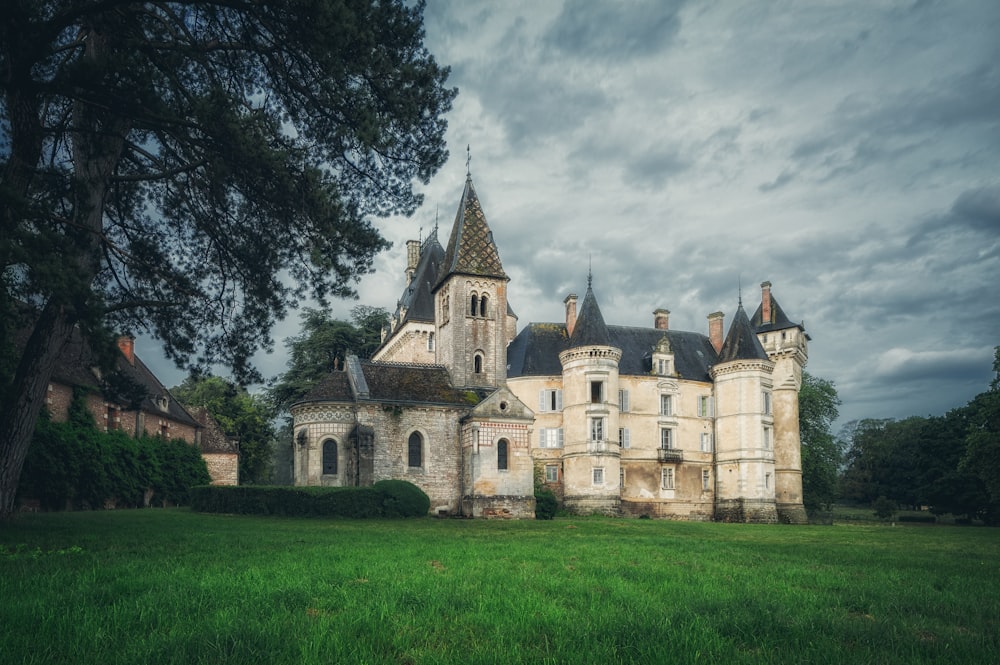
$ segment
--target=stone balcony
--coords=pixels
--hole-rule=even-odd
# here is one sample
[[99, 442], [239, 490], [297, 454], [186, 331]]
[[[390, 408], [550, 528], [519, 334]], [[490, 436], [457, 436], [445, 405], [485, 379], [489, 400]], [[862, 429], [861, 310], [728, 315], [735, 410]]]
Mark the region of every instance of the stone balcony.
[[683, 462], [683, 454], [681, 450], [673, 448], [658, 448], [657, 453], [659, 462]]

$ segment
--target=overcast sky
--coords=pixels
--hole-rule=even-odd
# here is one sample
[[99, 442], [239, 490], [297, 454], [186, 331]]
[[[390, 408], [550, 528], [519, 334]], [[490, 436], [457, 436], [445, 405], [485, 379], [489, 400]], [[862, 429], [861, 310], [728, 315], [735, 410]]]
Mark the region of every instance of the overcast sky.
[[[440, 63], [452, 66], [450, 82], [461, 91], [448, 118], [451, 159], [426, 188], [424, 205], [413, 218], [377, 222], [394, 246], [359, 285], [360, 303], [392, 309], [402, 289], [405, 241], [431, 231], [439, 208], [442, 244], [446, 242], [466, 177], [466, 146], [471, 145], [471, 173], [510, 280], [509, 299], [521, 323], [563, 320], [563, 298], [586, 291], [588, 262], [592, 262], [595, 293], [608, 324], [651, 326], [654, 308], [671, 310], [670, 328], [707, 333], [707, 314], [722, 309], [728, 326], [737, 308], [740, 283], [748, 315], [757, 307], [764, 279], [790, 318], [803, 321], [812, 339], [807, 371], [835, 382], [842, 401], [840, 423], [859, 418], [941, 415], [988, 388], [994, 347], [1000, 339], [1000, 1], [719, 2], [486, 2], [427, 0], [426, 44]], [[260, 362], [266, 376], [283, 371], [286, 359], [279, 340], [298, 331], [295, 316], [277, 327], [278, 351]], [[155, 344], [140, 339], [140, 351], [172, 386], [184, 377], [157, 362]], [[332, 313], [346, 319], [353, 302], [340, 302]]]

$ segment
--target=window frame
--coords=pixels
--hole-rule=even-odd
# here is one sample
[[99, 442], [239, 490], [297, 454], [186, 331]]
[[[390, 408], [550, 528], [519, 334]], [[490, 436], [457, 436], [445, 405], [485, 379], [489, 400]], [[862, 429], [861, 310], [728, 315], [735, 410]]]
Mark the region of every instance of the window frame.
[[322, 475], [339, 475], [339, 445], [337, 440], [333, 438], [325, 438], [321, 445], [321, 457]]
[[673, 408], [673, 402], [672, 395], [667, 393], [661, 393], [660, 396], [659, 415], [662, 417], [674, 417]]
[[660, 449], [667, 450], [671, 450], [676, 449], [676, 444], [673, 432], [673, 428], [667, 427], [660, 427]]
[[674, 467], [661, 467], [661, 489], [666, 490], [675, 490], [676, 486], [675, 471]]
[[601, 486], [605, 485], [605, 467], [592, 467], [592, 485], [597, 486]]
[[[412, 431], [408, 437], [407, 444], [407, 467], [410, 469], [420, 469], [424, 467], [424, 443], [425, 437], [418, 431]], [[418, 463], [413, 465], [415, 455]]]
[[505, 471], [509, 470], [509, 442], [506, 438], [502, 438], [497, 441], [497, 467], [498, 471]]
[[[556, 464], [545, 464], [545, 483], [555, 483], [559, 482], [559, 466]], [[552, 472], [550, 475], [550, 471]]]

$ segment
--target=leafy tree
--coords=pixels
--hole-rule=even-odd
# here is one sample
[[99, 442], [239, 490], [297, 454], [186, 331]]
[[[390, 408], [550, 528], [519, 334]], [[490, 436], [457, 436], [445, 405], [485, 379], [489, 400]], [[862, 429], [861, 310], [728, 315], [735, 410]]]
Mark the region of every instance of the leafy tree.
[[803, 372], [802, 385], [799, 394], [799, 419], [801, 442], [803, 480], [803, 499], [806, 508], [813, 509], [830, 506], [837, 497], [838, 476], [843, 456], [840, 444], [831, 432], [832, 423], [837, 419], [840, 402], [833, 382]]
[[991, 382], [989, 390], [976, 396], [965, 408], [965, 415], [967, 419], [967, 428], [965, 437], [966, 449], [960, 464], [962, 470], [977, 477], [983, 484], [989, 500], [984, 516], [992, 523], [1000, 523], [1000, 345], [995, 350], [993, 366], [994, 378]]
[[371, 215], [410, 214], [421, 203], [412, 180], [426, 181], [446, 161], [444, 117], [456, 92], [444, 86], [448, 74], [423, 47], [422, 5], [395, 0], [178, 0], [152, 3], [133, 0], [6, 0], [0, 4], [0, 386], [0, 518], [10, 516], [20, 471], [56, 359], [75, 327], [104, 346], [114, 331], [150, 330], [174, 361], [203, 368], [220, 361], [231, 366], [241, 384], [256, 376], [248, 360], [258, 348], [271, 348], [271, 324], [308, 293], [320, 301], [353, 294], [353, 280], [370, 270], [373, 256], [387, 244], [370, 222]]
[[267, 403], [263, 398], [249, 394], [245, 389], [217, 376], [203, 376], [191, 375], [179, 386], [169, 389], [173, 396], [185, 405], [205, 407], [226, 434], [239, 439], [240, 453], [239, 476], [247, 484], [267, 481], [275, 434], [275, 429], [271, 421], [271, 413]]
[[302, 397], [327, 373], [342, 366], [347, 354], [354, 354], [364, 358], [370, 357], [381, 343], [381, 331], [388, 319], [388, 313], [382, 308], [359, 305], [352, 309], [352, 323], [334, 319], [326, 312], [308, 308], [304, 310], [302, 317], [302, 333], [284, 341], [288, 351], [288, 370], [273, 383], [269, 390], [270, 399], [277, 411], [284, 411], [293, 403]]

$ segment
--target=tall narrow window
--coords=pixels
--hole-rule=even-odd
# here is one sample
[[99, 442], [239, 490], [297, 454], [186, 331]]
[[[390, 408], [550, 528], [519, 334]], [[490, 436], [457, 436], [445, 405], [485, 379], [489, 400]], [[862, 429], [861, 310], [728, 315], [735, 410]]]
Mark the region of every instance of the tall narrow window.
[[590, 419], [590, 439], [595, 442], [604, 440], [604, 419], [599, 417]]
[[660, 416], [672, 416], [672, 400], [670, 395], [662, 394], [660, 397]]
[[488, 298], [486, 294], [484, 294], [480, 297], [479, 312], [480, 317], [486, 317], [487, 315]]
[[414, 432], [409, 436], [408, 443], [408, 467], [422, 467], [422, 449], [423, 441], [421, 436], [418, 432]]
[[474, 358], [474, 374], [481, 374], [483, 370], [483, 356], [477, 353]]
[[766, 489], [770, 489], [771, 487], [771, 480], [772, 474], [768, 472], [769, 473], [765, 473], [764, 484]]
[[764, 415], [772, 415], [772, 407], [771, 392], [766, 391], [762, 393], [762, 407]]
[[603, 403], [603, 381], [591, 381], [591, 403]]
[[661, 428], [661, 440], [660, 445], [661, 449], [670, 449], [674, 448], [673, 430], [669, 428]]
[[712, 437], [711, 433], [707, 432], [702, 432], [700, 436], [700, 448], [702, 452], [712, 452]]
[[114, 406], [108, 406], [107, 411], [107, 430], [111, 431], [120, 429], [120, 412], [118, 408]]
[[620, 468], [619, 473], [619, 487], [624, 489], [625, 485], [625, 472], [624, 468]]
[[431, 332], [428, 334], [427, 347], [427, 351], [435, 351], [435, 333]]
[[498, 470], [508, 470], [508, 441], [505, 439], [499, 439], [497, 446], [497, 466]]
[[470, 315], [475, 316], [478, 310], [478, 299], [477, 294], [473, 293], [470, 300]]
[[763, 427], [762, 439], [763, 439], [762, 443], [765, 450], [770, 450], [772, 446], [772, 429], [769, 427]]
[[710, 471], [707, 469], [703, 469], [702, 474], [702, 480], [703, 490], [708, 491], [710, 488]]
[[324, 475], [336, 475], [338, 472], [338, 446], [336, 441], [329, 439], [323, 442], [322, 451], [322, 466]]

